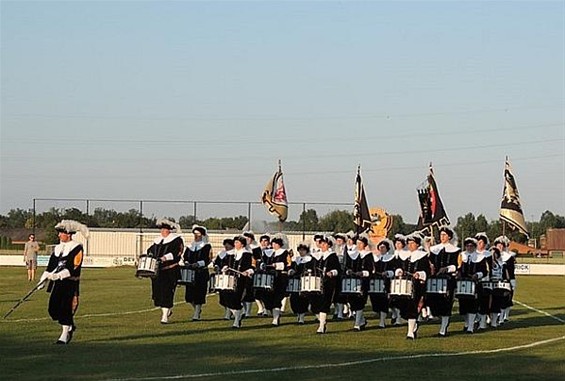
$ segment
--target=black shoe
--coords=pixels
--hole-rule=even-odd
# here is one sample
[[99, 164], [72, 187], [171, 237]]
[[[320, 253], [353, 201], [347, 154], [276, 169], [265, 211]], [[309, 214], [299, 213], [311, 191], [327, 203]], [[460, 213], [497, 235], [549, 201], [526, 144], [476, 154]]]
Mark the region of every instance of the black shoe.
[[61, 345], [66, 345], [67, 343], [61, 340], [57, 340], [54, 344]]
[[416, 336], [412, 337], [408, 336], [406, 336], [406, 340], [412, 340], [412, 341], [416, 340]]
[[464, 326], [462, 331], [465, 332], [468, 330], [468, 327]]
[[472, 334], [475, 332], [471, 331], [467, 331], [464, 333], [468, 334]]

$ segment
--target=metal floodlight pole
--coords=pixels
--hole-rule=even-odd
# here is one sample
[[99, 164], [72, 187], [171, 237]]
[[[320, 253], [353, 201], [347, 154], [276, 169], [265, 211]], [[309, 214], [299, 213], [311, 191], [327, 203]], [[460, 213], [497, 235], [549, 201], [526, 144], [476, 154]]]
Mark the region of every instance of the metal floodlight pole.
[[36, 232], [36, 200], [34, 197], [33, 202], [33, 210], [32, 227], [32, 231], [35, 236]]
[[251, 206], [251, 202], [248, 202], [248, 219], [249, 229], [252, 230], [251, 225], [252, 227], [252, 222], [251, 218], [252, 216], [251, 211], [252, 213]]
[[302, 214], [303, 220], [302, 229], [303, 227], [302, 238], [303, 242], [305, 239], [306, 221], [305, 217], [306, 207], [306, 203], [303, 203], [302, 206], [303, 206], [302, 210], [303, 210]]

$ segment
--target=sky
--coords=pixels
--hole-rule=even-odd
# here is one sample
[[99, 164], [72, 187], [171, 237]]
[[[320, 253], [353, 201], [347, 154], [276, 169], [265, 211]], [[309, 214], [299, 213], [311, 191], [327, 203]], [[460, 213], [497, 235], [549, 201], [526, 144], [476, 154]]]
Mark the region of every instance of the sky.
[[[16, 208], [30, 209], [37, 198], [38, 211], [54, 207], [85, 207], [82, 201], [51, 201], [47, 199], [230, 201], [257, 202], [266, 183], [281, 159], [289, 202], [353, 203], [355, 173], [360, 164], [369, 204], [403, 216], [405, 221], [415, 222], [418, 215], [417, 189], [425, 179], [431, 161], [442, 200], [452, 221], [469, 212], [496, 220], [500, 206], [505, 156], [510, 157], [527, 220], [536, 220], [546, 210], [565, 215], [565, 2], [519, 1], [366, 2], [110, 1], [99, 2], [1, 1], [0, 215]], [[217, 216], [247, 214], [246, 205], [205, 204], [199, 206], [198, 215]], [[144, 210], [155, 215], [192, 214], [192, 205], [148, 203]], [[139, 205], [134, 201], [116, 203], [92, 202], [91, 209], [97, 206], [126, 210]], [[291, 205], [290, 218], [297, 218], [302, 205]], [[261, 206], [254, 206], [254, 213], [267, 216]], [[338, 206], [316, 207], [322, 213]]]

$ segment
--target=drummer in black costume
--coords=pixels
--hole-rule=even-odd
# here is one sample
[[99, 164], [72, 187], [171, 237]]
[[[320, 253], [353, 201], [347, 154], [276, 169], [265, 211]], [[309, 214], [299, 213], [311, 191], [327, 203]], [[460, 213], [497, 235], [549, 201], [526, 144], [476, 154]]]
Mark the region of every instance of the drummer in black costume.
[[290, 267], [291, 258], [289, 253], [286, 249], [287, 246], [286, 237], [282, 235], [275, 235], [271, 242], [273, 248], [271, 257], [263, 256], [262, 268], [273, 270], [275, 275], [274, 279], [273, 292], [265, 292], [263, 301], [266, 309], [271, 311], [273, 318], [272, 325], [277, 327], [280, 323], [280, 320], [282, 301], [285, 296], [288, 282], [288, 271]]
[[[229, 260], [228, 255], [234, 255], [234, 239], [224, 239], [223, 244], [224, 248], [215, 258], [213, 264], [215, 273], [218, 274], [223, 267], [229, 265]], [[226, 303], [226, 293], [229, 291], [221, 290], [219, 292], [219, 303], [224, 309], [224, 320], [231, 320], [231, 312]]]
[[245, 293], [254, 273], [254, 261], [252, 254], [246, 247], [247, 243], [246, 237], [242, 236], [238, 236], [234, 238], [235, 251], [234, 249], [234, 255], [227, 255], [228, 263], [220, 270], [224, 273], [230, 273], [236, 275], [237, 279], [236, 292], [226, 293], [226, 305], [231, 311], [234, 317], [233, 328], [240, 328], [243, 314], [244, 313], [242, 301], [245, 300]]
[[[167, 324], [169, 317], [172, 313], [174, 294], [178, 280], [180, 276], [179, 262], [184, 249], [184, 243], [182, 237], [178, 234], [181, 233], [180, 226], [173, 222], [163, 218], [157, 221], [157, 227], [160, 228], [160, 236], [155, 239], [147, 251], [147, 255], [157, 259], [159, 262], [159, 267], [157, 277], [152, 279], [152, 298], [156, 307], [161, 307], [162, 314], [161, 321], [162, 324]], [[175, 233], [170, 232], [175, 229]]]
[[[488, 267], [487, 260], [482, 252], [480, 255], [476, 250], [477, 244], [477, 239], [470, 237], [464, 240], [465, 251], [462, 255], [462, 263], [458, 272], [458, 278], [463, 280], [468, 279], [473, 281], [476, 286], [476, 291], [479, 291], [479, 281], [488, 274]], [[475, 317], [480, 311], [480, 298], [473, 298], [467, 297], [465, 298], [459, 298], [459, 313], [464, 316], [464, 332], [472, 334], [474, 331]]]
[[[406, 248], [406, 236], [402, 234], [395, 234], [394, 239], [394, 262], [393, 266], [396, 266], [396, 262], [401, 255], [404, 259], [409, 256], [408, 251]], [[391, 312], [391, 325], [402, 325], [402, 319], [400, 315], [400, 311], [396, 303], [396, 299], [390, 296], [389, 301]]]
[[[262, 297], [263, 290], [256, 289], [254, 290], [255, 296], [255, 302], [258, 308], [257, 316], [268, 316], [268, 313], [265, 307], [263, 302]], [[266, 234], [265, 234], [260, 237], [259, 244], [261, 249], [262, 255], [271, 251], [272, 251], [270, 239], [272, 238]], [[261, 259], [261, 257], [255, 258], [258, 264]]]
[[348, 253], [345, 257], [345, 261], [344, 265], [345, 271], [345, 275], [351, 277], [361, 278], [362, 282], [362, 294], [349, 294], [347, 297], [350, 307], [354, 311], [355, 317], [354, 330], [359, 331], [363, 330], [368, 323], [364, 317], [363, 310], [366, 304], [368, 295], [367, 291], [368, 289], [369, 277], [374, 271], [374, 262], [372, 253], [369, 249], [369, 240], [367, 236], [362, 235], [357, 238], [357, 250], [353, 256]]
[[394, 272], [396, 268], [396, 263], [393, 245], [391, 241], [387, 239], [382, 239], [377, 245], [377, 251], [373, 252], [374, 266], [373, 276], [384, 280], [386, 292], [384, 294], [374, 293], [369, 294], [373, 311], [379, 315], [379, 323], [378, 328], [385, 328], [386, 326], [385, 320], [389, 309], [389, 301], [390, 279], [394, 277]]
[[461, 249], [455, 245], [457, 244], [457, 237], [453, 229], [445, 226], [439, 229], [440, 244], [430, 247], [431, 277], [443, 278], [447, 278], [447, 294], [426, 294], [426, 304], [430, 307], [432, 315], [441, 317], [441, 323], [438, 337], [446, 337], [453, 305], [454, 301], [454, 292], [456, 284], [455, 278], [457, 269], [459, 265], [459, 260]]
[[[487, 328], [487, 317], [490, 317], [490, 304], [492, 289], [487, 289], [481, 286], [478, 291], [479, 309], [479, 330], [483, 330]], [[488, 237], [484, 231], [476, 234], [474, 238], [477, 240], [477, 247], [476, 251], [478, 255], [483, 255], [487, 263], [488, 270], [485, 274], [481, 282], [485, 282], [489, 281], [490, 266], [492, 262], [491, 253], [488, 249], [489, 241]]]
[[[307, 263], [312, 260], [310, 253], [310, 245], [302, 241], [297, 247], [297, 251], [299, 255], [292, 258], [291, 267], [289, 271], [289, 277], [294, 277], [298, 278], [304, 274], [306, 262]], [[292, 311], [298, 316], [298, 324], [302, 325], [305, 324], [305, 315], [308, 311], [309, 301], [307, 297], [299, 292], [291, 293], [290, 298], [290, 303]]]
[[193, 283], [187, 283], [186, 288], [185, 301], [193, 306], [194, 310], [192, 321], [200, 321], [202, 305], [206, 303], [206, 296], [208, 288], [209, 275], [208, 266], [210, 262], [211, 252], [211, 246], [208, 241], [207, 229], [203, 226], [193, 225], [192, 230], [194, 237], [194, 241], [186, 249], [183, 256], [184, 266], [185, 266], [195, 271], [195, 278]]
[[[339, 261], [342, 271], [346, 270], [345, 269], [345, 258], [347, 255], [348, 248], [346, 243], [347, 239], [347, 235], [342, 233], [338, 233], [334, 235], [336, 243], [334, 249]], [[335, 313], [334, 318], [340, 320], [344, 320], [344, 310], [347, 310], [347, 296], [341, 293], [339, 289], [336, 292], [334, 300], [335, 308]]]
[[504, 323], [509, 321], [509, 316], [511, 308], [513, 305], [513, 296], [516, 288], [515, 269], [516, 261], [514, 252], [508, 250], [508, 247], [511, 241], [505, 236], [499, 236], [494, 241], [494, 245], [501, 251], [501, 260], [505, 263], [508, 274], [508, 279], [512, 287], [512, 289], [508, 297], [502, 301], [501, 310], [498, 323], [499, 325], [503, 325]]
[[[497, 246], [490, 248], [491, 254], [492, 252], [490, 267], [490, 280], [495, 282], [502, 281], [510, 282], [510, 272], [507, 263], [503, 260], [501, 252]], [[491, 326], [495, 329], [499, 324], [499, 314], [503, 316], [503, 310], [508, 303], [508, 301], [511, 297], [509, 291], [505, 293], [501, 293], [493, 292], [491, 302], [490, 310]]]
[[321, 252], [312, 254], [313, 260], [306, 265], [309, 270], [313, 264], [317, 272], [321, 270], [323, 286], [321, 295], [315, 295], [311, 300], [311, 304], [312, 312], [318, 316], [319, 324], [317, 333], [321, 334], [326, 333], [327, 315], [330, 311], [331, 306], [338, 283], [341, 272], [338, 257], [332, 249], [334, 241], [333, 237], [325, 234], [320, 240], [320, 244]]
[[[251, 251], [253, 258], [255, 262], [260, 260], [262, 253], [262, 249], [257, 243], [253, 231], [246, 231], [242, 234], [246, 239], [247, 248]], [[246, 282], [246, 291], [244, 294], [244, 317], [250, 317], [251, 313], [252, 305], [255, 300], [255, 293], [253, 287], [253, 283], [252, 279]], [[262, 313], [265, 311], [261, 311]]]
[[406, 237], [408, 251], [400, 253], [397, 262], [397, 268], [395, 271], [395, 278], [411, 279], [414, 291], [414, 297], [410, 298], [397, 298], [395, 303], [399, 306], [401, 317], [408, 320], [408, 326], [407, 339], [416, 339], [416, 335], [418, 328], [416, 320], [423, 304], [423, 299], [425, 292], [425, 283], [430, 273], [430, 264], [427, 252], [420, 250], [420, 245], [422, 241], [422, 237], [418, 233], [414, 233]]

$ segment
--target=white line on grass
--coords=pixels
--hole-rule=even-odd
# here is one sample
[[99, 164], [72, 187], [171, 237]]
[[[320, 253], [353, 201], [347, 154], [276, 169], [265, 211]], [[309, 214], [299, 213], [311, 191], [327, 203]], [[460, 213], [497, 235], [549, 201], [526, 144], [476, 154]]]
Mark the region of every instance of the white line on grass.
[[558, 321], [562, 323], [565, 323], [565, 320], [562, 319], [556, 316], [550, 314], [542, 310], [537, 309], [519, 301], [517, 301], [515, 300], [516, 303], [522, 306], [539, 313], [545, 315]]
[[331, 368], [344, 367], [379, 362], [402, 360], [408, 360], [426, 358], [450, 357], [471, 355], [484, 354], [489, 354], [526, 349], [554, 342], [565, 339], [565, 336], [554, 338], [523, 345], [489, 350], [460, 352], [454, 353], [438, 353], [398, 356], [383, 357], [363, 360], [329, 364], [307, 365], [301, 366], [258, 369], [253, 369], [234, 371], [194, 374], [190, 374], [167, 376], [143, 377], [109, 379], [105, 381], [140, 381], [163, 380], [170, 380], [192, 378], [199, 378], [250, 374], [265, 373], [272, 373], [301, 370]]

